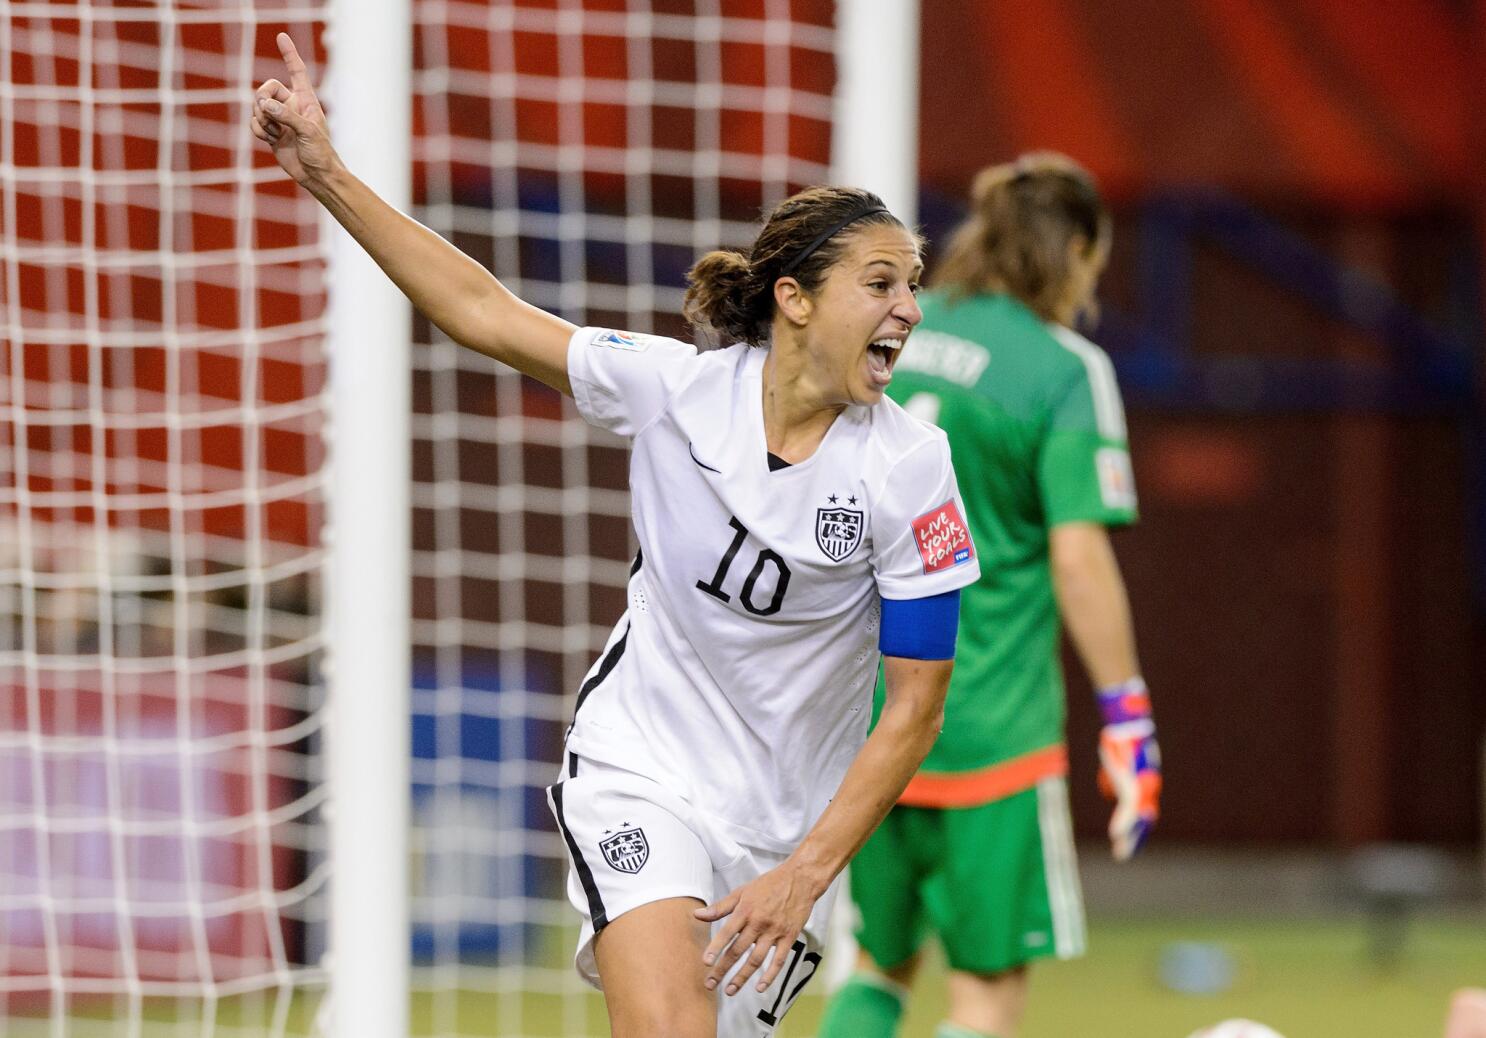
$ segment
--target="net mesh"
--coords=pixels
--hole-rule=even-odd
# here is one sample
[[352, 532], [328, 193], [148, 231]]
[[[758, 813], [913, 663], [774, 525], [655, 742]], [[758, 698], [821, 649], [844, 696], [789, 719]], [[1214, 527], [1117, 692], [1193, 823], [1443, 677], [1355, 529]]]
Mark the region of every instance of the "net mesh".
[[325, 642], [317, 605], [321, 578], [324, 263], [314, 211], [247, 135], [242, 118], [249, 84], [274, 70], [273, 29], [287, 24], [307, 40], [319, 34], [319, 4], [139, 4], [96, 2], [8, 3], [0, 13], [0, 310], [0, 951], [0, 1012], [17, 1034], [280, 1033], [294, 1026], [299, 991], [319, 981], [311, 960], [326, 869], [317, 820], [324, 789], [316, 752], [323, 700], [314, 674]]
[[[579, 685], [625, 605], [623, 591], [631, 556], [625, 443], [582, 423], [569, 401], [419, 327], [415, 380], [414, 485], [416, 978], [430, 1032], [569, 1036], [606, 1033], [601, 1010], [570, 966], [577, 918], [563, 896], [564, 854], [541, 792], [556, 777], [562, 737]], [[834, 63], [831, 0], [723, 0], [502, 3], [418, 0], [415, 4], [415, 188], [419, 218], [488, 266], [520, 297], [578, 323], [689, 337], [679, 316], [686, 268], [707, 249], [752, 242], [760, 209], [827, 175]]]
[[[325, 69], [326, 8], [310, 0], [128, 2], [9, 3], [0, 15], [0, 175], [4, 318], [0, 378], [0, 999], [16, 1034], [298, 1033], [311, 1030], [328, 874], [321, 827], [322, 583], [325, 259], [313, 206], [252, 142], [239, 119], [250, 86], [280, 71], [272, 34], [288, 28], [316, 69]], [[630, 553], [625, 444], [587, 427], [558, 395], [444, 341], [420, 321], [414, 388], [414, 1032], [431, 1034], [578, 1035], [604, 1033], [601, 1005], [583, 993], [569, 962], [577, 923], [562, 894], [564, 856], [543, 803], [578, 685], [622, 608]], [[415, 0], [415, 186], [418, 217], [494, 270], [520, 296], [576, 322], [679, 335], [683, 272], [703, 250], [750, 241], [760, 209], [828, 173], [832, 0], [548, 0], [540, 3]]]

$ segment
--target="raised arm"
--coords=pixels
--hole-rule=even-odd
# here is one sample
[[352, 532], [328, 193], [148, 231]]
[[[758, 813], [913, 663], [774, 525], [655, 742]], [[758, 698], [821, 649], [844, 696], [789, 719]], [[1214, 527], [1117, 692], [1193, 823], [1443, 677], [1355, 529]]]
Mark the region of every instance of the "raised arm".
[[332, 147], [324, 112], [315, 93], [305, 65], [288, 34], [280, 33], [277, 40], [290, 82], [269, 79], [256, 91], [251, 122], [253, 135], [269, 145], [281, 167], [324, 206], [422, 312], [452, 340], [513, 367], [571, 396], [566, 359], [567, 344], [575, 326], [517, 298], [483, 267], [436, 234], [386, 203], [347, 169]]

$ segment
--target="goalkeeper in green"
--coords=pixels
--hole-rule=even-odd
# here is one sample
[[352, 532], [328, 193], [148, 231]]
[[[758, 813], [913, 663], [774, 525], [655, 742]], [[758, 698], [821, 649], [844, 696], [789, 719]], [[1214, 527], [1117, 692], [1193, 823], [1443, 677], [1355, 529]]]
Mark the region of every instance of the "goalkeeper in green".
[[918, 775], [851, 865], [851, 894], [861, 913], [857, 970], [829, 1007], [820, 1038], [891, 1038], [926, 935], [937, 932], [949, 962], [949, 1013], [936, 1038], [1015, 1038], [1026, 1001], [1028, 963], [1040, 957], [1081, 955], [1086, 935], [1066, 796], [1065, 693], [1058, 655], [1060, 616], [1096, 690], [1103, 715], [1100, 785], [1117, 804], [1108, 829], [1115, 858], [1125, 860], [1138, 850], [1158, 816], [1160, 764], [1148, 694], [1139, 672], [1126, 593], [1106, 529], [1135, 521], [1136, 506], [1122, 406], [1109, 359], [1072, 328], [1093, 316], [1095, 287], [1109, 255], [1111, 219], [1089, 175], [1069, 159], [1044, 152], [985, 170], [975, 180], [970, 218], [954, 233], [923, 307], [924, 319], [898, 364], [889, 395], [947, 432], [972, 534], [982, 558], [981, 578], [963, 593], [958, 651], [941, 735]]

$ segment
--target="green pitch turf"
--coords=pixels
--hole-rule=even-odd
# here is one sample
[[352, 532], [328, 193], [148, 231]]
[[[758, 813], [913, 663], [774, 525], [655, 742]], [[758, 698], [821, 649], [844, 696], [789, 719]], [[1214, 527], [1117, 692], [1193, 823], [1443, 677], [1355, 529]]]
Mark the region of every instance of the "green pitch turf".
[[[1023, 1038], [1183, 1038], [1199, 1027], [1229, 1017], [1246, 1017], [1264, 1022], [1290, 1038], [1439, 1038], [1450, 992], [1462, 986], [1486, 986], [1486, 918], [1475, 914], [1418, 918], [1410, 924], [1395, 967], [1383, 971], [1368, 960], [1368, 928], [1364, 918], [1342, 918], [1122, 920], [1096, 917], [1090, 921], [1090, 953], [1080, 961], [1041, 964], [1033, 971], [1031, 1004]], [[471, 991], [413, 998], [413, 1034], [513, 1038], [581, 1038], [606, 1034], [602, 1004], [596, 995], [576, 999], [530, 993], [505, 995]], [[1238, 967], [1232, 988], [1209, 995], [1178, 994], [1159, 982], [1162, 949], [1182, 940], [1220, 946]], [[942, 968], [932, 955], [919, 981], [900, 1038], [929, 1038], [943, 1013]], [[264, 1034], [266, 1003], [228, 999], [218, 1009], [212, 1030], [219, 1035]], [[202, 1034], [198, 1013], [175, 1005], [148, 1008], [142, 1036]], [[824, 1003], [819, 992], [805, 994], [784, 1023], [780, 1038], [807, 1038], [814, 1034]], [[87, 1012], [73, 1018], [68, 1035], [124, 1034], [119, 1021]], [[14, 1016], [0, 1020], [0, 1034], [26, 1038], [55, 1034], [43, 1021]], [[290, 1014], [290, 1034], [308, 1033], [314, 1008], [297, 1001]]]
[[[1230, 1017], [1244, 1017], [1264, 1022], [1289, 1038], [1439, 1038], [1449, 995], [1460, 986], [1486, 986], [1486, 917], [1471, 915], [1415, 919], [1409, 926], [1395, 967], [1383, 971], [1369, 962], [1369, 930], [1364, 918], [1118, 920], [1091, 919], [1089, 955], [1077, 961], [1043, 963], [1033, 970], [1031, 1003], [1022, 1038], [1184, 1038], [1197, 1028]], [[1163, 949], [1183, 940], [1220, 946], [1238, 967], [1231, 990], [1213, 995], [1178, 994], [1161, 984], [1159, 970]], [[607, 1035], [600, 1000], [591, 997], [581, 1008], [551, 997], [524, 996], [523, 1021], [533, 1038], [577, 1038], [577, 1034]], [[945, 1009], [941, 963], [932, 954], [919, 981], [900, 1038], [930, 1038]], [[780, 1038], [808, 1038], [814, 1034], [825, 1002], [818, 992], [805, 994], [784, 1022]], [[492, 996], [465, 994], [457, 1010], [466, 1035], [509, 1034], [498, 1026], [479, 1031], [480, 1020], [496, 1020], [499, 1011]], [[429, 1002], [420, 998], [415, 1009], [417, 1033], [434, 1035]]]
[[[1362, 919], [1116, 921], [1091, 919], [1089, 955], [1073, 962], [1041, 964], [1034, 968], [1025, 1038], [1183, 1038], [1199, 1027], [1232, 1017], [1247, 1017], [1270, 1025], [1288, 1038], [1439, 1038], [1450, 993], [1462, 986], [1486, 986], [1486, 920], [1479, 917], [1420, 919], [1410, 926], [1395, 970], [1381, 971], [1368, 963], [1368, 929]], [[1178, 995], [1157, 979], [1162, 950], [1174, 941], [1208, 941], [1227, 950], [1239, 966], [1235, 984], [1229, 992], [1213, 995]], [[901, 1038], [929, 1038], [945, 1008], [938, 969], [920, 977]], [[788, 1038], [812, 1035], [820, 1013], [820, 1000], [799, 1005]]]

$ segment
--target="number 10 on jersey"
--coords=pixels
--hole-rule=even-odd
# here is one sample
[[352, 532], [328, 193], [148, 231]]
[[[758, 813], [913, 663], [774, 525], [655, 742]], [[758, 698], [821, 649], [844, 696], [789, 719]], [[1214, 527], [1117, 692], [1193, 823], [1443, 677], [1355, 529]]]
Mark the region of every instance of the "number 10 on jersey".
[[[779, 612], [786, 594], [791, 574], [783, 558], [769, 548], [763, 548], [759, 552], [739, 591], [739, 599], [745, 610], [754, 615], [769, 616]], [[747, 528], [734, 516], [730, 516], [729, 524], [736, 533], [724, 553], [710, 582], [696, 581], [697, 589], [724, 602], [731, 602], [731, 596], [723, 588], [733, 562], [749, 535]], [[769, 565], [776, 571], [776, 585], [772, 598], [762, 607], [754, 601], [757, 582]]]

